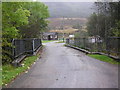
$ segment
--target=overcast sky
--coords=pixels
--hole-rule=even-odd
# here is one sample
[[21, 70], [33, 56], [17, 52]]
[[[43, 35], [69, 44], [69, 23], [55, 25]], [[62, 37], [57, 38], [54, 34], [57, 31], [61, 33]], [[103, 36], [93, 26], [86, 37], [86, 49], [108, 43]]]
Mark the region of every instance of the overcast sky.
[[115, 2], [119, 0], [32, 0], [35, 1], [48, 2], [94, 2], [98, 1], [107, 2], [105, 1], [110, 2]]
[[94, 2], [98, 0], [39, 0], [37, 1], [46, 2]]
[[120, 1], [118, 0], [2, 0], [2, 2], [29, 2], [33, 1], [42, 2], [92, 2], [101, 1], [105, 2], [105, 1], [109, 2], [113, 1], [112, 2]]

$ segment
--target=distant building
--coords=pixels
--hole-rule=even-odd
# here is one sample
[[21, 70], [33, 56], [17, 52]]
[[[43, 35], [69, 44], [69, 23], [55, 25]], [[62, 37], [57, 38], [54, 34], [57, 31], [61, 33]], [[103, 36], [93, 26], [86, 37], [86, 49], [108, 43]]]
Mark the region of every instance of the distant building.
[[43, 33], [43, 40], [58, 40], [58, 33], [56, 32], [47, 32]]
[[88, 39], [89, 43], [99, 43], [103, 42], [102, 38], [100, 36], [96, 35], [96, 36], [89, 37]]

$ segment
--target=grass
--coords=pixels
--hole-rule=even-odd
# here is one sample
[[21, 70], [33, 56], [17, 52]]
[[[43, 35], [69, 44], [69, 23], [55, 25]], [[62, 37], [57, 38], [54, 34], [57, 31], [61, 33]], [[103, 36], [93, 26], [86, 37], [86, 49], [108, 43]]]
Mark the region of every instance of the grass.
[[3, 69], [2, 72], [2, 86], [6, 86], [8, 84], [13, 80], [19, 75], [23, 72], [24, 72], [29, 69], [33, 62], [35, 62], [35, 60], [36, 60], [38, 56], [37, 55], [35, 56], [30, 56], [26, 58], [25, 59], [22, 64], [22, 67], [18, 67], [16, 68], [12, 66], [9, 64], [3, 65], [2, 68]]
[[54, 41], [57, 41], [55, 40], [42, 40], [42, 43], [46, 43]]
[[66, 42], [63, 46], [67, 46]]
[[2, 86], [2, 65], [0, 65], [0, 89]]
[[89, 56], [96, 59], [106, 62], [113, 64], [120, 64], [120, 62], [118, 62], [113, 59], [109, 57], [104, 55], [92, 54], [88, 54], [88, 56]]

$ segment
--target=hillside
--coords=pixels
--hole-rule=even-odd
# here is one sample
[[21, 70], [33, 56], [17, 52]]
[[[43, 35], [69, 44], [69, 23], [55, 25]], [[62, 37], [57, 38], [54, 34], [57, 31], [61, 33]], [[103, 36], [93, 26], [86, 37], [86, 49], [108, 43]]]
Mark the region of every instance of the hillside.
[[93, 9], [91, 9], [93, 5], [93, 3], [91, 2], [45, 2], [45, 3], [48, 7], [50, 13], [50, 17], [53, 18], [58, 18], [62, 17], [71, 18], [85, 18], [89, 17], [89, 16], [93, 11]]
[[62, 29], [62, 28], [66, 29], [72, 27], [76, 25], [78, 25], [82, 26], [86, 24], [87, 20], [86, 18], [50, 18], [48, 19], [49, 23], [48, 26], [50, 30], [52, 29], [53, 30], [58, 29]]

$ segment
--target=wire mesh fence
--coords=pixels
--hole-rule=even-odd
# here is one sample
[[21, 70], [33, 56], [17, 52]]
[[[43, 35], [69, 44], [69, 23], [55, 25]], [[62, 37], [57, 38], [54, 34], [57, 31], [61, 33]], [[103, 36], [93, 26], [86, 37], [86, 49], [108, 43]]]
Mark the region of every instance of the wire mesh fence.
[[13, 53], [13, 57], [16, 58], [24, 54], [29, 54], [27, 53], [32, 54], [42, 45], [41, 40], [42, 39], [38, 39], [34, 38], [35, 39], [13, 39], [12, 44], [13, 42], [13, 51], [12, 49]]
[[71, 38], [66, 39], [66, 43], [70, 45], [84, 49], [90, 51], [91, 53], [94, 52], [102, 53], [106, 54], [110, 56], [112, 56], [118, 59], [120, 59], [120, 37], [109, 37], [106, 39], [96, 38], [92, 38], [88, 37], [90, 38], [79, 38], [69, 39]]

